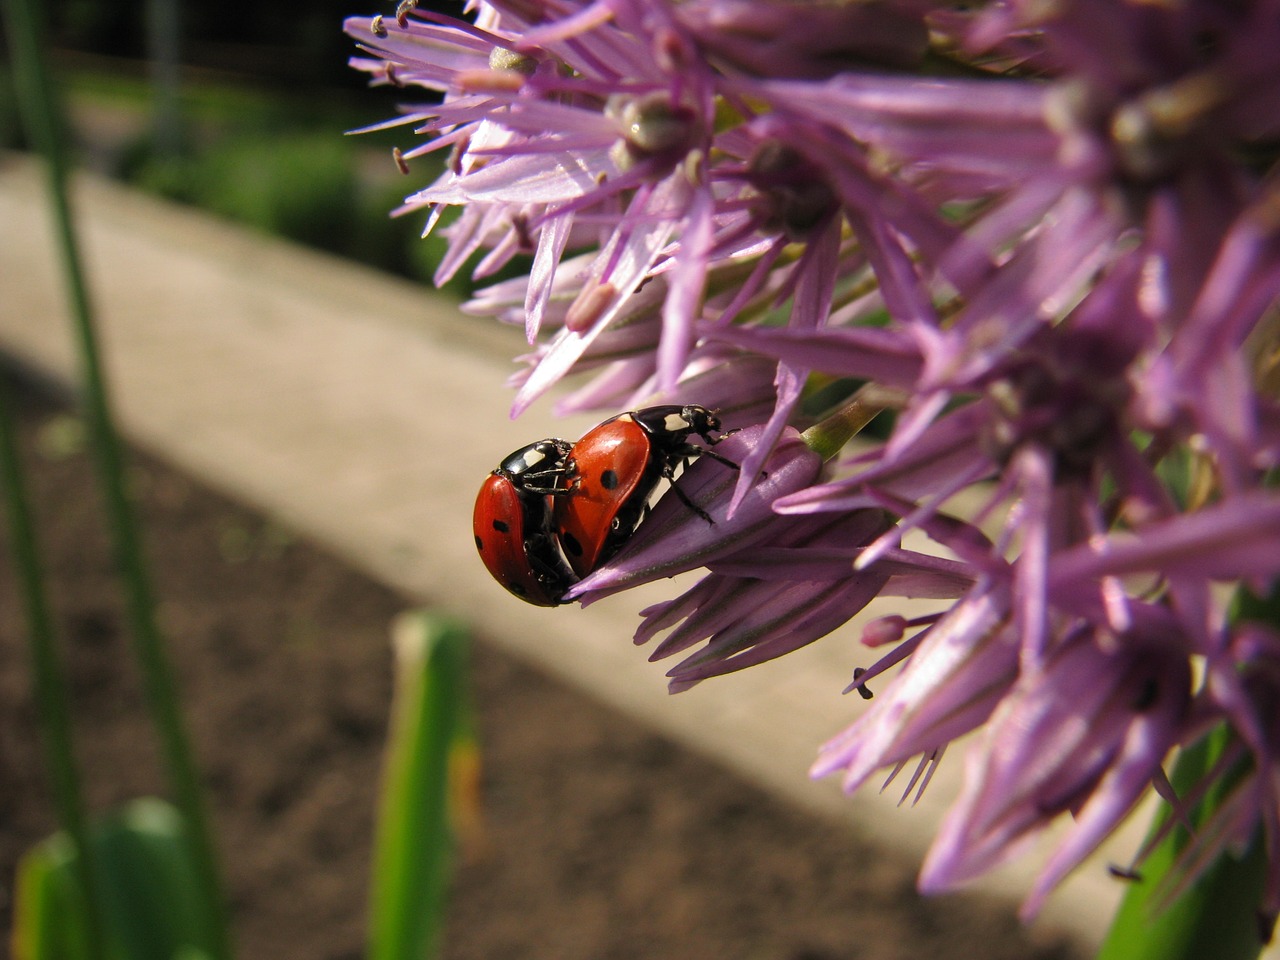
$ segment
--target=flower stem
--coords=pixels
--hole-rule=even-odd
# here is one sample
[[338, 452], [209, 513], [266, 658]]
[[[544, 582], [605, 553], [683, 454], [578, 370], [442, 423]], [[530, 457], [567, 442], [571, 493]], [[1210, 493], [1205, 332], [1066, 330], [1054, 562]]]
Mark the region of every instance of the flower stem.
[[826, 461], [836, 456], [848, 441], [863, 429], [882, 411], [893, 405], [894, 399], [884, 387], [872, 382], [863, 385], [834, 413], [805, 430], [801, 436], [805, 443]]
[[127, 613], [148, 699], [177, 805], [183, 815], [194, 869], [199, 879], [199, 907], [214, 960], [227, 960], [232, 953], [212, 843], [194, 760], [182, 722], [174, 680], [155, 615], [155, 607], [131, 504], [127, 495], [122, 448], [113, 423], [89, 294], [75, 233], [68, 189], [68, 163], [62, 137], [62, 116], [52, 88], [39, 32], [40, 21], [32, 0], [2, 0], [21, 112], [27, 133], [46, 161], [57, 242], [61, 253], [64, 280], [70, 298], [75, 341], [80, 360], [84, 402], [111, 534], [126, 591]]

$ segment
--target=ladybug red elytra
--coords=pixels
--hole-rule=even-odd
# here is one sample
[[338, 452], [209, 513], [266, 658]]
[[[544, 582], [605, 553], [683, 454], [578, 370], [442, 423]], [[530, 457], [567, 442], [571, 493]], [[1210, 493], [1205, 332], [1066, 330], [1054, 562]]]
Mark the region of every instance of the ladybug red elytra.
[[553, 529], [552, 499], [571, 491], [567, 479], [572, 469], [568, 461], [571, 445], [565, 440], [550, 438], [520, 448], [505, 458], [483, 483], [476, 500], [473, 516], [473, 528], [477, 549], [490, 574], [510, 592], [533, 605], [556, 606], [576, 578], [560, 553]]
[[[573, 446], [567, 466], [573, 478], [570, 496], [557, 498], [554, 507], [554, 529], [570, 566], [578, 577], [584, 577], [617, 553], [643, 517], [651, 494], [661, 478], [673, 480], [676, 466], [703, 454], [737, 470], [738, 465], [706, 448], [687, 442], [695, 434], [711, 446], [723, 439], [712, 435], [720, 430], [720, 419], [709, 409], [695, 405], [660, 405], [623, 413], [592, 428]], [[677, 486], [672, 488], [684, 503], [710, 523], [710, 517], [686, 497]]]

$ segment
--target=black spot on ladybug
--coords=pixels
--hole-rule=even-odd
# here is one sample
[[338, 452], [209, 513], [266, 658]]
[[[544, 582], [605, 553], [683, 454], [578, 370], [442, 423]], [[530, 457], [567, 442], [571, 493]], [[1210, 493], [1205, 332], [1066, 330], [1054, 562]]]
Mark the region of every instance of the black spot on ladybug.
[[505, 534], [509, 532], [510, 528], [508, 524], [504, 521], [496, 518], [493, 522], [493, 527], [497, 532]]
[[619, 478], [616, 471], [610, 469], [604, 471], [601, 476], [601, 485], [607, 490], [612, 490], [617, 488], [619, 484]]
[[568, 553], [574, 556], [580, 557], [583, 553], [583, 548], [581, 543], [571, 534], [566, 531], [560, 531], [560, 542], [563, 549]]
[[483, 551], [483, 544], [482, 539], [478, 536], [474, 536], [475, 543], [478, 550]]
[[523, 597], [527, 596], [527, 591], [523, 585], [515, 582], [511, 582], [506, 585], [510, 591], [518, 596]]

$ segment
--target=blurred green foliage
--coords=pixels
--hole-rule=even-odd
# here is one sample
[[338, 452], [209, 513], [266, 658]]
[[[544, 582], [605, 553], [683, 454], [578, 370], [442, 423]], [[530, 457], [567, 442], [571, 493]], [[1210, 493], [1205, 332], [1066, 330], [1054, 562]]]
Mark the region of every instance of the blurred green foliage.
[[467, 676], [469, 636], [462, 624], [421, 608], [402, 615], [393, 626], [396, 681], [384, 760], [371, 874], [367, 960], [425, 960], [438, 954], [449, 887], [455, 838], [465, 840], [466, 824], [474, 821], [478, 774], [478, 749], [471, 720]]
[[[199, 884], [189, 856], [181, 815], [170, 805], [154, 797], [135, 800], [98, 823], [92, 831], [91, 843], [101, 888], [106, 894], [106, 956], [123, 960], [194, 960], [214, 956], [214, 950], [200, 924]], [[79, 960], [101, 954], [88, 943], [83, 920], [85, 909], [73, 877], [77, 850], [61, 831], [29, 851], [20, 862], [15, 883], [15, 914], [11, 944], [16, 960]]]
[[[109, 0], [70, 0], [49, 9], [45, 29], [52, 47], [54, 69], [68, 111], [79, 164], [170, 199], [188, 203], [261, 230], [420, 281], [429, 282], [447, 243], [441, 235], [422, 240], [425, 212], [391, 217], [407, 195], [432, 182], [442, 161], [432, 156], [414, 161], [407, 177], [392, 162], [392, 146], [411, 147], [416, 137], [406, 128], [348, 137], [344, 133], [388, 119], [401, 101], [426, 100], [430, 92], [369, 91], [365, 76], [346, 66], [357, 47], [341, 30], [344, 16], [393, 11], [394, 3], [324, 0], [308, 5], [263, 5], [240, 0], [183, 0], [179, 9], [181, 84], [177, 93], [180, 130], [162, 137], [151, 127], [157, 96], [147, 64], [146, 4]], [[8, 71], [0, 71], [0, 149], [25, 148]], [[457, 15], [462, 4], [437, 0], [423, 4]], [[471, 284], [462, 279], [445, 288], [458, 297], [467, 295]], [[177, 150], [158, 147], [177, 141]]]
[[[204, 77], [184, 83], [180, 92], [180, 148], [172, 152], [160, 151], [150, 124], [151, 89], [138, 70], [72, 56], [58, 70], [69, 111], [78, 164], [168, 199], [189, 204], [254, 228], [429, 284], [447, 242], [439, 232], [423, 240], [424, 211], [392, 217], [406, 196], [438, 176], [441, 160], [431, 157], [415, 160], [408, 177], [399, 171], [391, 157], [392, 146], [410, 146], [414, 136], [405, 129], [348, 136], [346, 132], [384, 120], [396, 107], [383, 91], [321, 90], [315, 96], [223, 78]], [[8, 73], [0, 81], [0, 148], [24, 148]], [[472, 286], [461, 278], [444, 289], [462, 298]]]

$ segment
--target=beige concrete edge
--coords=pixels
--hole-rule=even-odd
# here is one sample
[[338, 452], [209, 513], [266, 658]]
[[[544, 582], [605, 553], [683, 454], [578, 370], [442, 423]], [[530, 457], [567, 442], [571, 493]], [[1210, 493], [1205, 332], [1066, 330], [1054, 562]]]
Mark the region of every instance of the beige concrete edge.
[[[504, 383], [522, 346], [518, 334], [462, 315], [432, 291], [335, 258], [291, 246], [92, 177], [77, 179], [75, 200], [117, 413], [129, 439], [211, 485], [287, 524], [408, 597], [452, 612], [510, 651], [812, 812], [850, 825], [909, 862], [918, 862], [962, 776], [961, 750], [949, 756], [919, 806], [894, 810], [897, 792], [842, 797], [832, 783], [811, 784], [805, 774], [818, 744], [850, 722], [861, 704], [838, 693], [862, 659], [852, 626], [788, 658], [669, 697], [661, 673], [630, 641], [639, 608], [672, 594], [661, 585], [585, 608], [535, 609], [510, 599], [494, 585], [470, 550], [470, 511], [477, 485], [501, 455], [529, 440], [549, 435], [577, 436], [593, 418], [553, 421], [546, 402], [513, 424]], [[0, 272], [7, 292], [0, 302], [0, 347], [51, 376], [69, 382], [75, 373], [39, 172], [25, 157], [0, 154]], [[1051, 901], [1038, 925], [1047, 935], [1064, 930], [1087, 946], [1097, 941], [1121, 889], [1106, 876], [1105, 862], [1126, 862], [1137, 826], [1074, 876]], [[1031, 857], [979, 884], [977, 889], [1010, 900], [1023, 894], [1039, 860]]]

